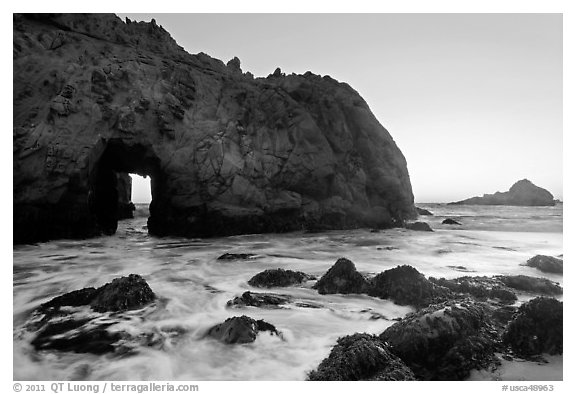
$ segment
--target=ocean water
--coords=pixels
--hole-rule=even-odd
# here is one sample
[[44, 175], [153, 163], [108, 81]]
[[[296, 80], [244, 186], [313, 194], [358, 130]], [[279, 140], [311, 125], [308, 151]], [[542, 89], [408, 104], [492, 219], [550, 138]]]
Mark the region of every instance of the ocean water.
[[[116, 235], [85, 240], [63, 240], [13, 247], [13, 360], [14, 380], [301, 380], [327, 356], [338, 337], [358, 332], [379, 334], [413, 309], [364, 295], [320, 295], [310, 287], [315, 283], [309, 280], [304, 286], [265, 290], [251, 288], [246, 282], [256, 273], [272, 268], [299, 270], [320, 277], [339, 257], [348, 257], [362, 273], [375, 274], [402, 264], [412, 265], [427, 276], [451, 278], [466, 275], [522, 274], [545, 277], [562, 284], [562, 276], [543, 273], [521, 264], [536, 254], [562, 256], [562, 205], [551, 207], [505, 207], [453, 206], [441, 204], [416, 204], [432, 211], [436, 216], [421, 216], [419, 220], [428, 222], [435, 231], [431, 233], [394, 229], [374, 233], [364, 229], [307, 234], [303, 233], [248, 235], [209, 239], [157, 238], [149, 236], [146, 229], [146, 206], [138, 206], [136, 218], [121, 221]], [[123, 343], [131, 352], [119, 354], [96, 355], [33, 350], [31, 342], [36, 333], [27, 326], [36, 308], [54, 297], [76, 289], [99, 286], [130, 273], [142, 275], [159, 298], [156, 302], [144, 309], [123, 313], [99, 315], [86, 310], [79, 311], [98, 321], [114, 322], [107, 330], [129, 332], [134, 339]], [[243, 315], [273, 323], [282, 334], [282, 338], [261, 333], [253, 344], [225, 345], [205, 336], [207, 329], [229, 317]], [[323, 308], [311, 308], [289, 305], [281, 309], [244, 308], [232, 309], [226, 307], [226, 302], [248, 290], [287, 294], [299, 301], [319, 305]], [[248, 260], [222, 261], [216, 259], [224, 253], [251, 253], [257, 255]], [[448, 216], [460, 221], [463, 226], [449, 226], [440, 224]], [[488, 374], [477, 373], [475, 379], [491, 379]], [[525, 301], [532, 296], [524, 295], [520, 301]]]

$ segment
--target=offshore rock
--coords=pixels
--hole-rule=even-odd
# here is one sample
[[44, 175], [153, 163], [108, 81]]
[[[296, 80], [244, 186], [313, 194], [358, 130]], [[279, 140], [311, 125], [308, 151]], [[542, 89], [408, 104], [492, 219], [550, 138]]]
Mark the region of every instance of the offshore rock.
[[240, 296], [233, 299], [227, 302], [227, 307], [236, 307], [234, 308], [249, 306], [269, 308], [277, 308], [281, 305], [289, 303], [292, 299], [289, 295], [283, 295], [268, 293], [258, 293], [247, 291]]
[[148, 225], [150, 234], [194, 237], [312, 229], [377, 228], [399, 226], [416, 215], [406, 160], [387, 130], [380, 125], [361, 96], [349, 86], [327, 76], [274, 73], [267, 78], [254, 78], [241, 70], [239, 59], [226, 64], [205, 54], [189, 55], [156, 22], [126, 22], [110, 14], [15, 14], [13, 26], [13, 102], [13, 171], [14, 243], [25, 243], [60, 238], [81, 238], [116, 232], [119, 196], [116, 173], [134, 173], [151, 176], [152, 195]]
[[428, 210], [422, 208], [416, 207], [416, 212], [417, 210], [418, 215], [427, 216], [431, 216], [434, 214]]
[[433, 232], [432, 228], [430, 227], [428, 223], [422, 222], [416, 222], [412, 223], [407, 223], [405, 228], [416, 231], [420, 231]]
[[486, 194], [482, 197], [475, 197], [460, 201], [449, 204], [468, 205], [499, 205], [522, 206], [554, 206], [555, 202], [552, 194], [548, 191], [535, 185], [527, 179], [523, 179], [512, 185], [508, 192], [497, 192], [494, 194]]
[[211, 337], [227, 344], [236, 344], [249, 343], [255, 341], [259, 332], [264, 331], [269, 331], [271, 335], [280, 335], [274, 326], [262, 320], [257, 321], [247, 316], [243, 315], [244, 316], [228, 318], [224, 322], [213, 327], [208, 331], [207, 335]]
[[432, 305], [420, 311], [409, 315], [383, 332], [379, 337], [390, 344], [392, 352], [402, 359], [414, 372], [418, 380], [461, 380], [469, 376], [470, 370], [478, 368], [484, 368], [492, 364], [494, 351], [498, 349], [498, 334], [490, 322], [483, 304], [467, 300], [461, 300]]
[[526, 264], [527, 266], [536, 268], [540, 271], [550, 273], [563, 274], [563, 260], [550, 256], [540, 255], [536, 255], [528, 260]]
[[415, 381], [414, 373], [400, 359], [390, 352], [389, 347], [384, 341], [373, 335], [356, 333], [356, 334], [340, 338], [332, 349], [329, 356], [321, 362], [317, 369], [308, 373], [308, 380], [315, 381], [346, 381], [369, 380], [394, 381]]
[[157, 298], [146, 282], [140, 275], [131, 274], [127, 277], [123, 277], [115, 279], [111, 282], [106, 284], [97, 290], [97, 295], [90, 303], [92, 309], [98, 312], [113, 311], [111, 312], [123, 311], [140, 308], [148, 304]]
[[410, 305], [419, 308], [427, 306], [433, 303], [444, 301], [452, 295], [451, 291], [430, 281], [416, 269], [407, 265], [402, 265], [383, 272], [377, 275], [370, 280], [368, 290], [368, 295], [384, 299], [389, 299], [399, 305]]
[[339, 258], [336, 262], [320, 279], [312, 288], [317, 289], [320, 294], [333, 294], [338, 293], [342, 294], [361, 293], [365, 293], [367, 289], [367, 280], [357, 271], [353, 262], [345, 258]]
[[276, 269], [272, 269], [266, 270], [257, 274], [248, 281], [248, 284], [254, 287], [283, 287], [297, 285], [309, 280], [315, 279], [315, 277], [302, 272], [283, 269], [280, 268]]
[[520, 306], [517, 314], [507, 327], [503, 337], [504, 343], [510, 346], [514, 352], [522, 356], [531, 356], [545, 353], [552, 354], [563, 354], [563, 303], [553, 298], [538, 297]]
[[453, 225], [460, 225], [462, 224], [453, 219], [449, 218], [448, 218], [444, 220], [443, 219], [442, 224]]

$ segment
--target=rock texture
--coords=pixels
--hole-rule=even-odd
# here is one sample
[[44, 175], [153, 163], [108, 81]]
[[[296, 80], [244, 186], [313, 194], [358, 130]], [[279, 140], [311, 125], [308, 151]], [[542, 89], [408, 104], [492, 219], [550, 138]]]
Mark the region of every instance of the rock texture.
[[331, 351], [329, 356], [321, 362], [317, 369], [309, 373], [308, 380], [315, 381], [347, 381], [368, 380], [391, 381], [411, 381], [415, 380], [413, 372], [400, 359], [390, 352], [389, 346], [375, 335], [357, 334], [339, 338], [336, 345]]
[[535, 185], [527, 179], [523, 179], [512, 185], [508, 192], [497, 192], [494, 194], [486, 194], [482, 197], [474, 197], [460, 201], [449, 204], [472, 205], [500, 205], [523, 206], [554, 206], [555, 202], [552, 194], [546, 190]]
[[380, 125], [361, 96], [345, 83], [310, 73], [285, 75], [279, 70], [265, 78], [255, 78], [249, 73], [243, 73], [238, 58], [226, 64], [205, 54], [189, 55], [156, 22], [124, 22], [114, 15], [52, 14], [13, 15], [13, 160], [14, 242], [19, 243], [67, 237], [82, 237], [115, 233], [118, 217], [117, 173], [134, 173], [151, 176], [152, 199], [148, 229], [154, 235], [208, 236], [244, 233], [291, 231], [310, 228], [390, 227], [416, 215], [406, 161], [389, 133]]
[[493, 354], [498, 345], [498, 337], [483, 304], [470, 301], [451, 301], [441, 304], [433, 305], [418, 312], [409, 315], [383, 332], [380, 338], [390, 344], [393, 353], [402, 359], [414, 372], [418, 380], [461, 380], [467, 377], [472, 369], [485, 367], [493, 363]]
[[339, 258], [336, 262], [318, 281], [312, 288], [317, 289], [320, 294], [333, 294], [338, 293], [342, 294], [361, 293], [365, 293], [367, 290], [367, 280], [357, 271], [353, 262], [345, 258]]
[[536, 255], [528, 260], [526, 264], [528, 266], [536, 268], [540, 271], [550, 273], [563, 274], [563, 260], [550, 256], [540, 255]]
[[211, 337], [227, 344], [236, 344], [249, 343], [255, 341], [259, 332], [264, 331], [268, 331], [272, 335], [280, 335], [274, 326], [262, 320], [256, 320], [244, 315], [239, 317], [233, 317], [225, 320], [224, 322], [213, 327], [208, 331], [207, 335]]
[[299, 271], [286, 270], [280, 268], [276, 269], [269, 269], [257, 274], [248, 281], [248, 284], [254, 287], [262, 287], [266, 288], [273, 287], [283, 287], [297, 285], [309, 280], [315, 279], [315, 277]]
[[433, 303], [445, 301], [448, 297], [452, 295], [449, 289], [437, 285], [429, 280], [415, 268], [407, 265], [402, 265], [383, 272], [372, 278], [369, 283], [368, 294], [372, 296], [390, 300], [399, 305], [411, 305], [418, 308], [425, 307]]
[[433, 216], [433, 213], [426, 209], [422, 208], [416, 207], [416, 212], [417, 210], [418, 215], [427, 216]]
[[513, 351], [522, 356], [530, 356], [543, 353], [556, 354], [563, 354], [563, 303], [553, 298], [538, 297], [520, 306], [518, 313], [508, 326], [503, 336], [503, 341], [511, 347]]

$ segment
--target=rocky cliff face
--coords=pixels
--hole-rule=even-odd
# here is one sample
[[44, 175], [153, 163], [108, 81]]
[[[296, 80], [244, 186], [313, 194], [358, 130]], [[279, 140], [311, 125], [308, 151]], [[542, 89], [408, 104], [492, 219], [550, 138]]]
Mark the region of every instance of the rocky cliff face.
[[499, 205], [522, 206], [554, 206], [555, 202], [552, 194], [546, 190], [535, 185], [527, 179], [523, 179], [512, 185], [508, 192], [497, 192], [494, 194], [485, 194], [481, 197], [474, 197], [460, 201], [449, 204], [470, 205]]
[[378, 122], [363, 99], [347, 84], [313, 74], [285, 75], [278, 70], [266, 78], [255, 78], [249, 73], [242, 73], [237, 57], [225, 64], [202, 53], [188, 55], [157, 23], [122, 21], [114, 15], [40, 14], [14, 15], [13, 49], [14, 85], [13, 173], [14, 177], [14, 242], [25, 242], [65, 237], [83, 237], [115, 232], [118, 218], [117, 173], [134, 173], [151, 176], [152, 196], [148, 231], [156, 235], [208, 236], [255, 232], [287, 231], [305, 228], [342, 228], [360, 226], [394, 226], [415, 215], [413, 197], [405, 159], [388, 132]]

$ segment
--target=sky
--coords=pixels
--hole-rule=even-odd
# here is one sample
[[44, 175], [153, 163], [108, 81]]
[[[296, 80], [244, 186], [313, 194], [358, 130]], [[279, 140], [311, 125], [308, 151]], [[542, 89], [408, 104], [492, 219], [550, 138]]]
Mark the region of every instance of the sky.
[[[557, 198], [563, 198], [562, 159], [562, 14], [117, 14], [137, 21], [155, 18], [185, 50], [191, 53], [204, 52], [225, 62], [236, 56], [241, 60], [241, 68], [258, 76], [266, 76], [279, 67], [287, 74], [310, 71], [348, 83], [364, 98], [379, 121], [390, 133], [406, 158], [416, 202], [447, 202], [508, 189], [515, 181], [526, 178], [548, 190]], [[140, 191], [148, 187], [149, 179], [144, 182], [134, 181], [133, 196], [135, 202], [146, 202]]]

